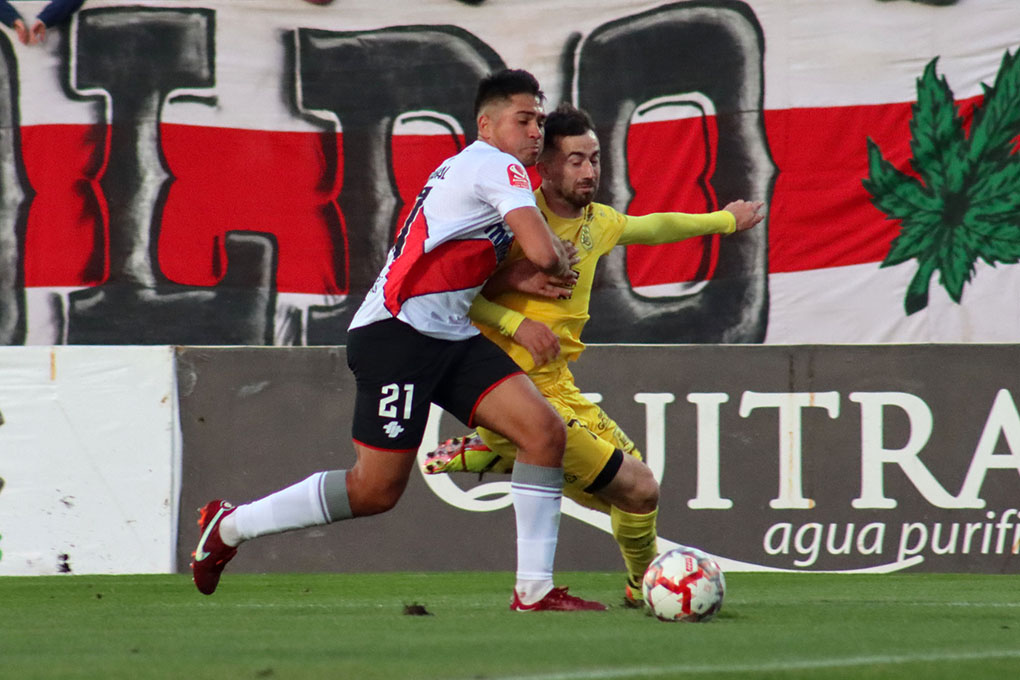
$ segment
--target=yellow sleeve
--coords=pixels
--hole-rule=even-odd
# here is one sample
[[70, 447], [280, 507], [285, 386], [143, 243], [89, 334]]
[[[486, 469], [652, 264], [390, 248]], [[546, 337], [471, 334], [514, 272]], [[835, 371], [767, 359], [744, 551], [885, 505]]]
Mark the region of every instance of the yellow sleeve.
[[596, 242], [595, 250], [602, 254], [608, 253], [617, 245], [630, 217], [608, 206], [600, 204], [593, 204], [594, 218], [592, 222], [592, 235]]
[[732, 234], [736, 228], [734, 215], [725, 209], [713, 212], [701, 214], [671, 213], [655, 213], [639, 217], [627, 216], [626, 224], [618, 242], [621, 245], [656, 245], [676, 242], [691, 237], [712, 234]]
[[480, 323], [498, 329], [503, 335], [512, 338], [523, 321], [526, 317], [520, 313], [492, 302], [479, 293], [474, 299], [468, 315], [473, 322]]

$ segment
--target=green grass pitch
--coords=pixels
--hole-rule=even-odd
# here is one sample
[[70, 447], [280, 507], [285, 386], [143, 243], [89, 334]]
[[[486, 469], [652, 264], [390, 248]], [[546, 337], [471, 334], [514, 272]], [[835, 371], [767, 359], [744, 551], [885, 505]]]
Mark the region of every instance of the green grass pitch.
[[[358, 680], [442, 679], [447, 680], [635, 680], [641, 678], [856, 678], [979, 679], [1020, 677], [1020, 578], [1012, 575], [824, 575], [761, 573], [728, 573], [726, 601], [718, 618], [707, 624], [667, 624], [622, 606], [621, 574], [562, 572], [556, 579], [576, 594], [614, 604], [607, 612], [521, 614], [507, 611], [511, 573], [404, 573], [348, 575], [250, 575], [227, 573], [217, 593], [207, 598], [196, 592], [186, 575], [0, 577], [0, 678], [102, 678], [277, 679], [332, 678]], [[405, 615], [405, 605], [421, 604], [430, 615]]]

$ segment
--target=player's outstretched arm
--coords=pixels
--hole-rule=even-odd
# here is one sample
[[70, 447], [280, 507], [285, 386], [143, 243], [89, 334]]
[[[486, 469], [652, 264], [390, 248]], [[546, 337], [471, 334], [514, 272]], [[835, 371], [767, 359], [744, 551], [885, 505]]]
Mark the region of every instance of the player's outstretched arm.
[[724, 209], [708, 213], [695, 214], [681, 213], [655, 213], [639, 217], [627, 216], [626, 224], [618, 242], [619, 245], [657, 245], [681, 241], [688, 238], [713, 234], [728, 234], [749, 229], [761, 222], [764, 218], [760, 211], [764, 204], [760, 201], [737, 200], [726, 205]]

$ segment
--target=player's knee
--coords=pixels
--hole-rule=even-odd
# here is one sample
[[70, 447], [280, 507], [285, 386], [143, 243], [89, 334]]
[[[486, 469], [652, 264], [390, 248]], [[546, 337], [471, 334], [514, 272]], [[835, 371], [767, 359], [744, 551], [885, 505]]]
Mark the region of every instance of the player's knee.
[[352, 507], [352, 512], [357, 516], [361, 517], [379, 514], [389, 511], [397, 504], [401, 494], [390, 492], [371, 496], [364, 499], [359, 503], [356, 511]]
[[622, 457], [623, 463], [617, 473], [601, 493], [604, 499], [624, 511], [636, 514], [646, 514], [652, 512], [658, 507], [659, 497], [659, 486], [650, 468], [636, 459], [618, 454]]
[[352, 514], [357, 517], [362, 517], [384, 513], [392, 509], [397, 504], [407, 483], [397, 479], [377, 479], [356, 474], [353, 470], [348, 473], [348, 493]]
[[541, 428], [542, 442], [543, 449], [562, 458], [563, 453], [566, 445], [566, 428], [564, 422], [557, 414], [553, 413], [550, 417], [546, 418]]
[[643, 465], [643, 471], [638, 477], [631, 493], [631, 499], [635, 508], [634, 512], [638, 514], [646, 514], [652, 512], [658, 507], [659, 499], [659, 486], [650, 469]]
[[522, 433], [520, 445], [522, 449], [545, 460], [556, 462], [561, 461], [566, 442], [566, 428], [561, 418], [555, 412], [551, 411], [536, 418], [526, 432]]
[[548, 420], [548, 430], [549, 440], [548, 445], [551, 449], [561, 453], [565, 451], [566, 443], [566, 427], [562, 419], [557, 414]]

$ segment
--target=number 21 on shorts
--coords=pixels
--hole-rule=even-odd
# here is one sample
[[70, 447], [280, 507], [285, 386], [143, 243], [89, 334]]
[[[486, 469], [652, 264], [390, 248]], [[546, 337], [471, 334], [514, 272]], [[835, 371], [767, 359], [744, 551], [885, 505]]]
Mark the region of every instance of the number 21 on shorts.
[[[378, 413], [381, 418], [396, 418], [409, 419], [411, 415], [414, 385], [410, 384], [399, 385], [395, 382], [382, 387]], [[402, 414], [399, 414], [401, 397], [403, 391], [403, 398]]]

